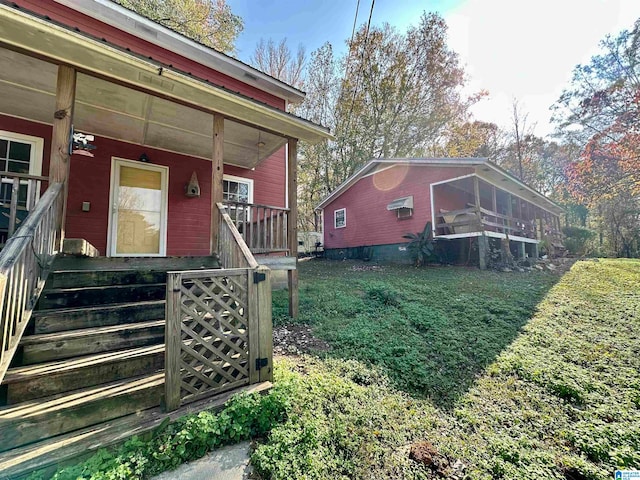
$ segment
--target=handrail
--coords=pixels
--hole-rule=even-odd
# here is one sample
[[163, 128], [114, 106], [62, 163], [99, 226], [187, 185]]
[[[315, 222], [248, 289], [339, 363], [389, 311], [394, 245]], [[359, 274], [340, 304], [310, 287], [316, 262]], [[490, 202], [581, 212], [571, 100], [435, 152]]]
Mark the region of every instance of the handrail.
[[3, 378], [21, 339], [43, 287], [56, 253], [57, 242], [56, 238], [62, 201], [63, 183], [52, 183], [35, 207], [13, 236], [7, 240], [5, 247], [0, 253], [0, 383]]
[[223, 268], [257, 268], [258, 264], [242, 236], [226, 211], [226, 207], [219, 202], [216, 204], [219, 211], [219, 223], [220, 227], [218, 241], [218, 254]]
[[288, 208], [269, 205], [263, 204], [259, 204], [243, 202], [239, 202], [235, 201], [226, 200], [222, 203], [225, 205], [229, 205], [249, 208], [251, 207], [260, 208], [264, 208], [283, 211], [284, 212], [288, 212], [291, 210]]
[[[43, 182], [48, 182], [49, 178], [40, 176], [4, 171], [0, 171], [0, 180], [3, 184], [7, 184], [11, 185], [11, 191], [10, 198], [0, 198], [0, 207], [9, 209], [9, 212], [1, 211], [2, 215], [8, 217], [7, 229], [7, 236], [10, 237], [15, 233], [16, 225], [22, 221], [23, 215], [18, 216], [18, 212], [23, 212], [31, 210], [36, 203], [41, 190], [41, 186]], [[27, 197], [24, 201], [24, 205], [19, 205], [20, 188], [24, 186], [27, 187]]]
[[48, 181], [49, 177], [21, 173], [6, 171], [0, 171], [0, 177], [8, 177], [24, 179], [31, 180]]
[[278, 207], [269, 205], [230, 201], [224, 201], [223, 205], [228, 208], [227, 212], [237, 228], [244, 241], [253, 253], [260, 253], [289, 252], [287, 229], [290, 209], [282, 207]]

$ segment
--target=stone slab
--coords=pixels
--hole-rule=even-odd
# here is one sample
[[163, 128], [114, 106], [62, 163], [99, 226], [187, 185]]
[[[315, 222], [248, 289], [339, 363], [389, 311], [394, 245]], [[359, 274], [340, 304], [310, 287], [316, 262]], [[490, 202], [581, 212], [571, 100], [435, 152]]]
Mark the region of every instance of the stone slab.
[[251, 451], [250, 442], [244, 442], [221, 448], [198, 460], [182, 465], [174, 470], [165, 472], [151, 479], [152, 480], [246, 480], [250, 478], [251, 471], [251, 467], [249, 463], [250, 451]]

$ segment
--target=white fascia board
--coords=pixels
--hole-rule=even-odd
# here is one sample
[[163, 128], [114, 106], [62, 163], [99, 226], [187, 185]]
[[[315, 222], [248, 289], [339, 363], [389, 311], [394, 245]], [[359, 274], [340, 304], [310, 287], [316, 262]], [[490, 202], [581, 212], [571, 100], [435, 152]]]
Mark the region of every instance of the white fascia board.
[[123, 31], [141, 39], [213, 69], [235, 79], [281, 98], [286, 102], [299, 103], [305, 99], [305, 93], [258, 70], [240, 61], [190, 39], [110, 0], [55, 0], [56, 2], [104, 23], [114, 26]]

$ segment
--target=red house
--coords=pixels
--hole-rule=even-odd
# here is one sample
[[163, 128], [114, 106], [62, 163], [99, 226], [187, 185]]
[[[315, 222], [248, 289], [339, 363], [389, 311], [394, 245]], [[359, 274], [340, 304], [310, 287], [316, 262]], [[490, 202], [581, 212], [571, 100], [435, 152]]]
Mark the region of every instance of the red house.
[[[291, 314], [297, 313], [296, 230], [296, 155], [298, 139], [315, 144], [330, 137], [327, 129], [286, 112], [288, 103], [302, 101], [304, 93], [239, 61], [186, 38], [108, 0], [18, 0], [0, 3], [0, 244], [0, 432], [0, 472], [11, 476], [84, 452], [83, 438], [93, 445], [107, 445], [129, 432], [152, 427], [164, 411], [180, 410], [188, 402], [202, 402], [210, 395], [264, 384], [271, 376], [271, 336], [269, 266], [288, 270]], [[67, 253], [100, 255], [96, 258], [59, 257], [63, 248]]]
[[[472, 256], [481, 268], [486, 268], [488, 248], [500, 249], [501, 240], [507, 240], [512, 253], [519, 257], [537, 257], [541, 242], [548, 249], [561, 246], [559, 215], [564, 211], [556, 204], [485, 158], [420, 158], [416, 159], [379, 159], [370, 161], [328, 196], [317, 208], [322, 211], [325, 253], [330, 259], [357, 258], [403, 262], [411, 262], [403, 235], [423, 231], [427, 222], [431, 222], [434, 238], [448, 240], [446, 250], [450, 261], [465, 263]], [[478, 248], [470, 249], [470, 239], [477, 239]]]

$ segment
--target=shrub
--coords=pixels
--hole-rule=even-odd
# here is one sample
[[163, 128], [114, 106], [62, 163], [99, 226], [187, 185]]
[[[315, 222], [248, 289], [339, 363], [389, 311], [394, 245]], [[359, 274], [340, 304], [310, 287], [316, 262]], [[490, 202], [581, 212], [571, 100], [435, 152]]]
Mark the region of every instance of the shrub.
[[572, 226], [570, 227], [563, 227], [562, 231], [565, 237], [564, 240], [564, 245], [567, 249], [569, 253], [581, 256], [587, 254], [587, 249], [588, 241], [595, 236], [595, 232], [585, 228]]

